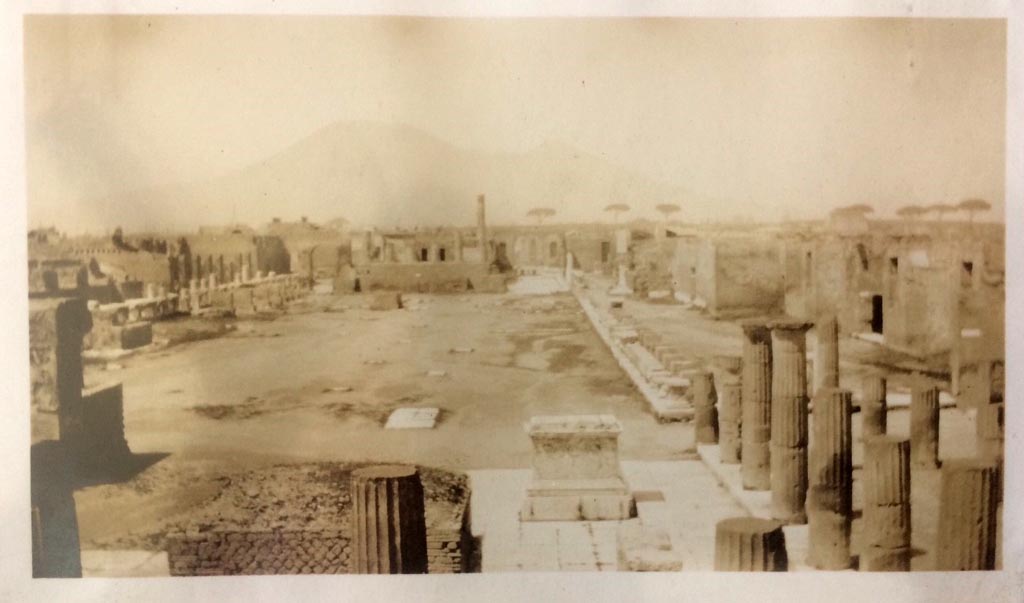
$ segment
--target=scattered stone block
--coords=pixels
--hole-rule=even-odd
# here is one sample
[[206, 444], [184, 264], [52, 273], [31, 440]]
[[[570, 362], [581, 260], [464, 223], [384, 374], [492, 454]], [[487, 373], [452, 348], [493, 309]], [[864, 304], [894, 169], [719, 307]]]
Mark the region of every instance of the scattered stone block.
[[385, 425], [385, 429], [430, 429], [434, 428], [439, 411], [439, 408], [399, 408], [392, 412]]
[[619, 525], [616, 535], [619, 571], [681, 571], [683, 566], [682, 560], [673, 550], [669, 535], [665, 529], [642, 525], [639, 521], [626, 521]]
[[372, 294], [369, 309], [375, 311], [382, 311], [399, 309], [403, 309], [402, 297], [400, 293], [383, 291]]

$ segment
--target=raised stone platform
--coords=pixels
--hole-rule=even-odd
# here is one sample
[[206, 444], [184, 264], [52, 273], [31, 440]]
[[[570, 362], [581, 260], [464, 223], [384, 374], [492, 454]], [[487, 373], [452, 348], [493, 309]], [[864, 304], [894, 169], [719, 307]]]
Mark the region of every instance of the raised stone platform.
[[385, 425], [385, 429], [432, 429], [435, 425], [439, 410], [438, 408], [399, 408], [392, 412]]
[[534, 416], [526, 427], [534, 446], [534, 471], [521, 512], [521, 520], [529, 521], [620, 520], [636, 516], [636, 505], [619, 467], [617, 444], [622, 425], [612, 415], [577, 415], [573, 416]]

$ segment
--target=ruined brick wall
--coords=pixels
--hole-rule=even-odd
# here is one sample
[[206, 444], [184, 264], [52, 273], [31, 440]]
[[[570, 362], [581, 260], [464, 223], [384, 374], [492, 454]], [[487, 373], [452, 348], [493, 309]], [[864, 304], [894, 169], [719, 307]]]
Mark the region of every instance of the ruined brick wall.
[[29, 331], [31, 403], [34, 435], [45, 436], [38, 428], [44, 425], [52, 426], [56, 423], [57, 433], [48, 435], [70, 440], [80, 436], [82, 429], [82, 398], [83, 374], [81, 354], [83, 338], [92, 327], [91, 318], [84, 299], [77, 298], [30, 300]]
[[780, 310], [783, 304], [782, 271], [777, 244], [772, 240], [743, 237], [708, 240], [701, 250], [701, 256], [698, 265], [698, 292], [706, 301], [711, 312], [717, 315], [726, 315], [746, 313], [770, 313]]
[[449, 262], [425, 263], [410, 264], [370, 264], [357, 267], [354, 276], [359, 279], [360, 291], [389, 290], [408, 292], [463, 292], [469, 290], [470, 284], [474, 292], [504, 292], [505, 276], [488, 274], [488, 268], [481, 264], [466, 262]]
[[167, 542], [170, 571], [172, 576], [279, 574], [348, 574], [350, 550], [350, 538], [347, 529], [343, 530], [305, 531], [301, 530], [257, 531], [216, 531], [184, 534], [169, 534]]
[[428, 573], [434, 574], [455, 573], [468, 573], [476, 570], [472, 566], [474, 542], [469, 521], [470, 516], [468, 500], [462, 512], [455, 520], [442, 525], [427, 526]]
[[125, 435], [123, 404], [123, 391], [120, 383], [110, 385], [95, 387], [83, 392], [83, 437], [74, 452], [85, 466], [109, 467], [130, 453]]
[[673, 290], [691, 297], [696, 296], [696, 279], [698, 255], [700, 245], [697, 239], [690, 237], [676, 239], [674, 253], [671, 261], [670, 268]]

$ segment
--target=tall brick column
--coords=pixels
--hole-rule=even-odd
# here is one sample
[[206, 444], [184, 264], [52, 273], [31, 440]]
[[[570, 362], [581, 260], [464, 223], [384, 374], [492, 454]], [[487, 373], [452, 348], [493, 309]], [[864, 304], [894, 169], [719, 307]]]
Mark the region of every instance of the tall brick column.
[[742, 429], [741, 406], [741, 384], [739, 378], [734, 376], [724, 376], [722, 380], [717, 387], [719, 412], [719, 443], [720, 459], [722, 463], [731, 464], [739, 464], [741, 457], [741, 437]]
[[742, 324], [744, 335], [743, 350], [741, 396], [741, 471], [743, 488], [753, 490], [770, 490], [770, 434], [772, 371], [772, 354], [770, 330], [762, 323], [746, 322]]
[[715, 571], [788, 571], [788, 560], [782, 523], [773, 520], [751, 517], [741, 517], [721, 520], [716, 525], [715, 559], [714, 566]]
[[811, 422], [813, 433], [813, 444], [810, 449], [808, 500], [806, 505], [809, 530], [809, 546], [808, 563], [820, 569], [839, 570], [850, 567], [850, 532], [852, 517], [852, 428], [851, 421], [852, 397], [849, 391], [831, 387], [823, 387], [815, 394]]
[[880, 375], [867, 375], [862, 382], [862, 397], [860, 406], [861, 426], [861, 438], [865, 440], [872, 436], [885, 434], [887, 430], [887, 404], [886, 400], [887, 390], [887, 383], [885, 378]]
[[787, 523], [798, 524], [806, 522], [805, 506], [807, 486], [808, 403], [806, 373], [806, 333], [811, 323], [794, 320], [780, 320], [770, 323], [772, 342], [771, 439], [770, 456], [772, 503], [772, 517]]
[[814, 358], [814, 393], [825, 387], [839, 387], [839, 331], [837, 318], [832, 314], [821, 318], [815, 325], [816, 342]]
[[994, 462], [971, 459], [958, 459], [945, 462], [942, 468], [938, 534], [936, 549], [936, 570], [943, 571], [966, 570], [995, 570], [996, 554], [996, 524], [998, 500], [998, 468]]
[[910, 442], [889, 436], [873, 436], [865, 440], [862, 482], [863, 489], [862, 543], [859, 568], [864, 571], [909, 571], [911, 555]]
[[713, 444], [718, 443], [719, 428], [718, 423], [718, 412], [715, 405], [717, 396], [714, 385], [713, 372], [702, 370], [694, 373], [690, 376], [696, 435], [696, 443], [701, 444]]
[[382, 465], [353, 470], [351, 478], [352, 500], [352, 554], [351, 567], [354, 574], [411, 574], [427, 572], [427, 555], [423, 489], [417, 469], [412, 466]]
[[911, 460], [913, 467], [924, 469], [934, 469], [938, 467], [939, 400], [939, 391], [935, 387], [916, 383], [912, 390], [910, 427], [911, 439]]

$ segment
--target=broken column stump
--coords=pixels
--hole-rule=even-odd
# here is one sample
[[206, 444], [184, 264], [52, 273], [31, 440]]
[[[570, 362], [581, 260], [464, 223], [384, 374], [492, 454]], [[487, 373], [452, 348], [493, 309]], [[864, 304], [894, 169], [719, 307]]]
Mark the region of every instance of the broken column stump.
[[862, 398], [860, 406], [861, 426], [861, 439], [865, 440], [873, 436], [886, 434], [887, 430], [887, 383], [885, 378], [879, 375], [869, 375], [862, 380]]
[[726, 376], [717, 388], [719, 405], [719, 449], [721, 462], [727, 464], [738, 464], [741, 459], [741, 435], [742, 431], [741, 412], [741, 384], [738, 378]]
[[938, 445], [939, 423], [939, 390], [933, 386], [917, 384], [913, 387], [911, 398], [911, 414], [910, 423], [911, 445], [911, 463], [914, 468], [925, 469], [934, 469], [938, 467]]
[[715, 571], [788, 571], [788, 560], [782, 523], [778, 521], [752, 517], [741, 517], [721, 520], [716, 525], [715, 557], [714, 566]]
[[807, 488], [808, 403], [806, 373], [806, 331], [811, 327], [810, 323], [796, 320], [780, 320], [770, 323], [772, 343], [771, 437], [770, 456], [771, 502], [772, 517], [790, 524], [801, 524], [806, 522], [805, 507]]
[[859, 569], [863, 571], [909, 571], [911, 555], [910, 452], [910, 441], [889, 436], [874, 436], [865, 440], [863, 468], [863, 492], [862, 543]]
[[814, 393], [824, 387], [839, 387], [839, 330], [836, 316], [832, 315], [821, 318], [815, 325], [816, 343], [813, 363], [814, 371]]
[[697, 444], [718, 444], [719, 428], [716, 401], [717, 396], [714, 385], [713, 372], [702, 370], [694, 373], [690, 378], [690, 390], [692, 394], [692, 404], [694, 408], [695, 436]]
[[819, 569], [840, 570], [849, 568], [851, 564], [850, 547], [850, 536], [852, 516], [852, 430], [851, 419], [852, 399], [851, 392], [833, 387], [822, 387], [815, 396], [812, 421], [813, 437], [809, 460], [809, 491], [806, 505], [808, 518], [809, 538], [808, 564]]
[[993, 570], [996, 564], [997, 514], [999, 481], [997, 465], [992, 460], [958, 459], [943, 464], [941, 476], [940, 502], [936, 556], [936, 570], [943, 571], [970, 570]]
[[527, 490], [520, 517], [524, 521], [621, 520], [637, 516], [635, 500], [622, 475], [618, 455], [618, 437], [623, 428], [613, 415], [570, 415], [566, 416], [533, 416], [526, 427], [533, 445], [533, 474]]
[[414, 574], [427, 572], [427, 552], [423, 489], [416, 466], [382, 465], [362, 468], [352, 472], [351, 480], [352, 498], [352, 572], [359, 574]]
[[770, 331], [763, 323], [747, 322], [742, 324], [744, 334], [741, 387], [741, 472], [743, 488], [751, 490], [768, 490], [770, 486], [770, 437], [772, 358]]

